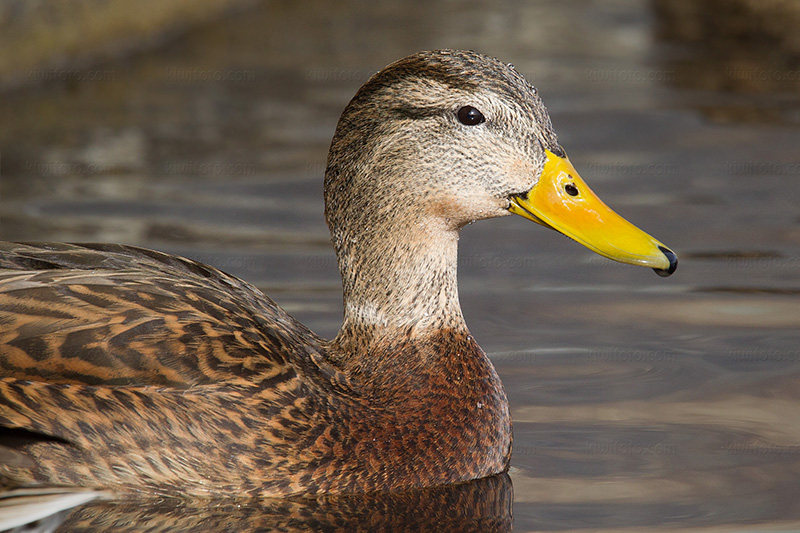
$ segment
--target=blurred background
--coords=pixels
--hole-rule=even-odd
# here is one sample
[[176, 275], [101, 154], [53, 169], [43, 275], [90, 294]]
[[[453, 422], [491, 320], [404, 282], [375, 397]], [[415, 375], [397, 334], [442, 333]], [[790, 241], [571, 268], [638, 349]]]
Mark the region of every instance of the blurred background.
[[583, 178], [614, 209], [679, 253], [678, 273], [663, 280], [648, 270], [616, 264], [516, 216], [479, 223], [463, 230], [458, 268], [462, 303], [469, 327], [496, 365], [507, 388], [515, 421], [514, 516], [516, 530], [718, 531], [800, 529], [800, 39], [800, 3], [786, 0], [441, 1], [390, 2], [254, 0], [66, 0], [60, 1], [0, 0], [0, 240], [126, 243], [198, 259], [255, 284], [322, 336], [334, 336], [342, 316], [339, 277], [322, 213], [322, 183], [326, 154], [339, 114], [360, 85], [386, 64], [421, 49], [470, 48], [514, 64], [540, 91], [560, 139]]

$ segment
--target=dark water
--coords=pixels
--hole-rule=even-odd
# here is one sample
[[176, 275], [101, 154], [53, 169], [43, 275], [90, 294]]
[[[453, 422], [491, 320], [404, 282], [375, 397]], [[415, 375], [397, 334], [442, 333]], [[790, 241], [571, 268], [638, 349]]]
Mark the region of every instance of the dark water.
[[[513, 514], [515, 530], [706, 531], [800, 529], [800, 76], [793, 59], [745, 46], [740, 49], [680, 44], [658, 36], [667, 34], [647, 1], [620, 0], [611, 2], [441, 3], [272, 2], [199, 30], [154, 52], [100, 67], [90, 79], [72, 79], [2, 96], [0, 239], [123, 242], [189, 256], [256, 283], [296, 317], [326, 337], [335, 334], [342, 313], [339, 280], [322, 215], [321, 179], [329, 140], [342, 107], [370, 74], [393, 60], [419, 50], [444, 47], [476, 49], [513, 63], [540, 89], [561, 140], [581, 174], [610, 206], [676, 250], [682, 260], [678, 273], [667, 279], [601, 258], [566, 239], [514, 216], [475, 224], [462, 232], [459, 270], [462, 305], [473, 334], [492, 357], [508, 390], [515, 427]], [[102, 505], [75, 512], [144, 526], [146, 514], [175, 529], [200, 530], [198, 523], [177, 518], [206, 514], [170, 509]], [[305, 517], [349, 516], [345, 529], [374, 527], [376, 515], [405, 516], [393, 504], [435, 515], [436, 505], [372, 502], [362, 510], [298, 512]], [[277, 527], [266, 510], [217, 507], [205, 523], [209, 532], [229, 519], [243, 530]], [[478, 512], [494, 516], [492, 528], [508, 528], [508, 490], [502, 483], [485, 492]], [[469, 495], [447, 496], [446, 502], [475, 502]]]

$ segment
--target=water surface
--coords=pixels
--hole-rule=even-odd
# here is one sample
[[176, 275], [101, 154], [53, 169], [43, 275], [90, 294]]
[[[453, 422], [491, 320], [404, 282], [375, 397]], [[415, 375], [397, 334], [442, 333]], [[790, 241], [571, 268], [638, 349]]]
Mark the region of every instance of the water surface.
[[[3, 95], [0, 137], [3, 149], [0, 212], [0, 239], [122, 242], [192, 257], [255, 283], [293, 315], [324, 336], [334, 335], [342, 315], [339, 280], [322, 213], [322, 178], [326, 153], [340, 111], [368, 76], [390, 62], [418, 50], [444, 47], [476, 49], [513, 63], [540, 89], [562, 143], [584, 178], [609, 205], [678, 252], [681, 266], [671, 279], [600, 258], [571, 241], [517, 217], [481, 222], [463, 230], [458, 268], [462, 306], [472, 332], [492, 358], [506, 386], [514, 417], [513, 512], [515, 530], [660, 531], [800, 529], [800, 214], [800, 91], [786, 64], [770, 56], [679, 45], [664, 38], [648, 1], [618, 0], [613, 2], [439, 3], [268, 2], [190, 34], [153, 52], [105, 65], [102, 79], [55, 83]], [[508, 528], [505, 488], [490, 498], [498, 529]], [[95, 505], [138, 530], [130, 508]], [[348, 527], [368, 529], [367, 513], [348, 512]], [[169, 507], [161, 522], [188, 528]], [[225, 508], [223, 515], [242, 518], [235, 509]], [[388, 510], [382, 501], [372, 514]]]

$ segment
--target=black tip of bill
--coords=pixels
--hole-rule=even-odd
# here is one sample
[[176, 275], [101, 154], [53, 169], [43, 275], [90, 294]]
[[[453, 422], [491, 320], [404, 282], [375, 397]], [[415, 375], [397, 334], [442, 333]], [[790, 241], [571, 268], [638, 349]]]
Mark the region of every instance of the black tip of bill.
[[677, 268], [678, 260], [676, 254], [670, 250], [662, 246], [659, 246], [659, 250], [666, 256], [669, 262], [669, 267], [666, 269], [659, 269], [655, 268], [653, 269], [656, 273], [658, 275], [662, 277], [667, 277], [673, 274]]

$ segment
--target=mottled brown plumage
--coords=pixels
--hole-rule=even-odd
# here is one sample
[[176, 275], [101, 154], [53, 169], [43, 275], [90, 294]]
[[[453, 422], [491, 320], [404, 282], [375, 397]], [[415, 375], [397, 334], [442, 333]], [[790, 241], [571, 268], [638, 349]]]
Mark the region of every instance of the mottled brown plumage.
[[[561, 152], [537, 93], [512, 67], [472, 52], [441, 51], [416, 54], [387, 67], [363, 86], [343, 113], [332, 144], [325, 178], [326, 212], [344, 283], [345, 315], [340, 333], [330, 342], [317, 337], [250, 284], [199, 263], [157, 252], [119, 245], [4, 244], [0, 253], [0, 403], [0, 442], [15, 450], [15, 459], [0, 466], [6, 484], [96, 487], [122, 492], [223, 496], [276, 496], [395, 491], [460, 482], [497, 474], [508, 469], [511, 447], [511, 424], [505, 392], [489, 360], [470, 335], [460, 311], [456, 283], [456, 252], [459, 229], [472, 220], [507, 215], [511, 197], [532, 189], [543, 169], [546, 150]], [[478, 128], [458, 122], [457, 111], [465, 105], [479, 109], [488, 120]]]

